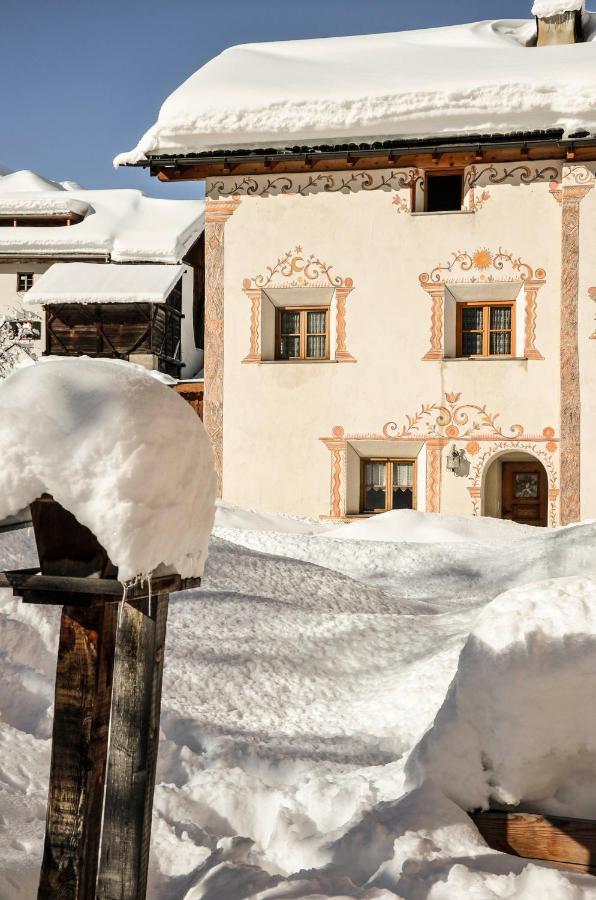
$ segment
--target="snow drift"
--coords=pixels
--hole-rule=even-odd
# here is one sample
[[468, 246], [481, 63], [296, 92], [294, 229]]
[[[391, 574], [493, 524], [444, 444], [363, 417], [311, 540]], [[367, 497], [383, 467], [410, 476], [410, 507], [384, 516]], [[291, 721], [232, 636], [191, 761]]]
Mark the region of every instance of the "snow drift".
[[[518, 537], [495, 546], [490, 536], [495, 522], [477, 522], [487, 539], [421, 543], [329, 539], [323, 529], [296, 530], [297, 518], [259, 514], [220, 505], [202, 588], [171, 597], [158, 776], [155, 798], [149, 900], [303, 900], [308, 897], [365, 900], [596, 900], [596, 880], [490, 851], [465, 812], [471, 804], [504, 795], [540, 809], [588, 811], [595, 789], [590, 685], [595, 684], [588, 653], [596, 619], [596, 523]], [[35, 895], [42, 846], [49, 756], [48, 734], [57, 627], [55, 611], [23, 604], [0, 591], [0, 897], [4, 900], [28, 900]], [[30, 535], [17, 531], [0, 536], [0, 564], [32, 565]], [[433, 518], [428, 537], [458, 532], [459, 524]], [[536, 779], [526, 762], [536, 753]]]
[[488, 808], [490, 802], [536, 808], [549, 813], [596, 819], [596, 721], [586, 711], [592, 709], [596, 674], [596, 580], [577, 577], [552, 580], [508, 591], [484, 608], [461, 654], [458, 670], [433, 726], [411, 756], [406, 769], [410, 788], [430, 780], [463, 809]]
[[521, 132], [544, 129], [561, 129], [568, 134], [580, 129], [596, 130], [596, 91], [593, 75], [596, 58], [596, 16], [586, 17], [584, 44], [542, 48], [528, 46], [536, 37], [535, 21], [501, 20], [394, 33], [309, 40], [248, 44], [229, 48], [202, 67], [165, 100], [157, 120], [132, 151], [117, 156], [115, 165], [135, 163], [153, 156], [223, 151], [239, 148], [274, 148], [394, 139]]
[[0, 520], [14, 514], [45, 492], [50, 494], [95, 534], [118, 569], [121, 581], [152, 572], [161, 564], [172, 567], [185, 577], [202, 575], [214, 513], [215, 480], [212, 450], [200, 420], [186, 402], [140, 366], [112, 360], [50, 358], [42, 363], [16, 371], [0, 383], [0, 402], [4, 423], [0, 433]]

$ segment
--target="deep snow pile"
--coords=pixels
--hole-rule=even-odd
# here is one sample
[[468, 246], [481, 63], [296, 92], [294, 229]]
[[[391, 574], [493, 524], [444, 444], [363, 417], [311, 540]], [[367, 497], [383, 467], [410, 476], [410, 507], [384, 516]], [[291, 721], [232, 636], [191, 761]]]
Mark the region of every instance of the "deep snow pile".
[[561, 129], [568, 134], [581, 129], [596, 130], [596, 91], [593, 74], [596, 58], [596, 15], [585, 16], [585, 44], [540, 48], [530, 46], [537, 32], [534, 20], [499, 20], [395, 33], [241, 45], [229, 48], [202, 67], [165, 100], [156, 122], [142, 138], [135, 149], [116, 158], [115, 165], [139, 162], [152, 156], [186, 154], [254, 147], [265, 148], [330, 145], [338, 143], [461, 135], [524, 132], [536, 129]]
[[0, 382], [0, 404], [4, 423], [0, 433], [0, 520], [13, 515], [44, 493], [49, 493], [95, 534], [124, 580], [154, 571], [163, 563], [186, 577], [202, 575], [214, 512], [215, 482], [213, 452], [201, 422], [186, 402], [140, 366], [112, 360], [48, 358], [39, 364], [19, 369]]
[[326, 532], [327, 536], [337, 539], [417, 543], [456, 543], [473, 541], [483, 543], [502, 544], [535, 536], [535, 529], [530, 526], [519, 525], [510, 521], [498, 519], [442, 515], [411, 510], [397, 510], [330, 529]]
[[[311, 533], [297, 533], [294, 517], [262, 516], [222, 505], [201, 590], [175, 595], [170, 608], [149, 898], [155, 900], [279, 900], [328, 897], [370, 900], [497, 900], [596, 900], [596, 883], [589, 877], [556, 871], [488, 850], [464, 810], [469, 804], [504, 792], [528, 805], [576, 814], [579, 795], [594, 797], [593, 737], [591, 719], [589, 644], [596, 619], [596, 523], [501, 543], [397, 543], [331, 539], [304, 520]], [[5, 592], [0, 597], [0, 893], [3, 900], [27, 900], [34, 895], [43, 834], [52, 670], [57, 636], [54, 612], [21, 604]], [[0, 567], [7, 556], [30, 563], [25, 533], [0, 535]], [[490, 753], [489, 784], [482, 777]], [[465, 768], [470, 777], [469, 793], [461, 775]], [[536, 752], [535, 769], [525, 763]], [[570, 710], [577, 696], [582, 709]]]

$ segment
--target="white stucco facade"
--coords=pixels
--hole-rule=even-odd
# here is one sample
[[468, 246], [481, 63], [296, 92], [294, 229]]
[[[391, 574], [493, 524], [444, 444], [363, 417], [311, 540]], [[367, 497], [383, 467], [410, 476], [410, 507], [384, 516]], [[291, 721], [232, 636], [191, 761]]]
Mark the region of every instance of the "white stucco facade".
[[[581, 517], [596, 516], [596, 473], [591, 454], [596, 443], [596, 411], [590, 400], [596, 387], [594, 302], [588, 294], [596, 279], [589, 238], [596, 223], [594, 165], [577, 166], [547, 161], [469, 166], [464, 173], [465, 196], [461, 213], [419, 213], [424, 171], [410, 169], [246, 177], [222, 177], [207, 183], [208, 209], [228, 204], [224, 243], [223, 416], [223, 496], [228, 501], [259, 509], [341, 518], [360, 513], [359, 458], [403, 458], [416, 460], [416, 508], [462, 515], [503, 515], [496, 459], [540, 459], [548, 480], [548, 523], [561, 522], [560, 476], [561, 370], [562, 222], [566, 185], [583, 184], [586, 189], [579, 203], [578, 329], [581, 399]], [[456, 306], [465, 301], [514, 300], [515, 318], [514, 358], [456, 359]], [[330, 358], [326, 361], [274, 361], [270, 306], [320, 303], [330, 305]], [[466, 463], [457, 475], [447, 470], [447, 455], [452, 446], [465, 451]]]

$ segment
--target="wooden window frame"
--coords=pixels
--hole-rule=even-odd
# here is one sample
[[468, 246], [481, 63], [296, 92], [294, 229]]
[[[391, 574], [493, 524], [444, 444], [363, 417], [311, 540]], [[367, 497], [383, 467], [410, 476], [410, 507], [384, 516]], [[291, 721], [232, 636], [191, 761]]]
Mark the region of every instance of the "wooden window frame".
[[[330, 306], [304, 306], [285, 306], [276, 308], [275, 347], [275, 360], [279, 362], [306, 362], [329, 361], [330, 357]], [[300, 326], [299, 341], [300, 355], [296, 357], [285, 358], [281, 356], [281, 320], [284, 312], [300, 312]], [[325, 356], [306, 356], [307, 342], [307, 324], [309, 312], [325, 312]]]
[[[393, 511], [393, 464], [411, 465], [413, 470], [412, 497], [413, 502], [412, 507], [413, 511], [417, 509], [417, 490], [418, 486], [417, 467], [417, 459], [405, 458], [368, 457], [366, 458], [361, 458], [360, 477], [360, 513], [365, 514], [376, 515], [391, 511]], [[366, 483], [365, 476], [365, 468], [368, 463], [386, 464], [386, 501], [385, 508], [381, 509], [369, 510], [365, 508]]]
[[24, 272], [20, 271], [16, 273], [16, 279], [17, 293], [25, 293], [32, 288], [21, 289], [19, 283], [21, 277], [26, 276], [31, 276], [31, 287], [33, 287], [35, 273], [31, 272]]
[[[516, 301], [492, 300], [490, 301], [479, 301], [457, 302], [456, 326], [457, 330], [456, 353], [458, 358], [467, 359], [510, 359], [516, 357]], [[511, 329], [502, 329], [511, 333], [511, 352], [507, 354], [490, 354], [490, 337], [491, 333], [490, 322], [490, 311], [492, 307], [507, 307], [511, 309]], [[483, 308], [482, 342], [483, 346], [483, 353], [464, 356], [462, 352], [463, 342], [463, 312], [464, 308]]]
[[457, 176], [461, 178], [461, 190], [460, 207], [459, 211], [463, 210], [465, 194], [465, 169], [448, 169], [435, 171], [431, 170], [426, 170], [425, 174], [424, 207], [424, 211], [430, 214], [444, 212], [458, 212], [458, 210], [428, 210], [429, 197], [428, 182], [430, 177], [440, 177]]

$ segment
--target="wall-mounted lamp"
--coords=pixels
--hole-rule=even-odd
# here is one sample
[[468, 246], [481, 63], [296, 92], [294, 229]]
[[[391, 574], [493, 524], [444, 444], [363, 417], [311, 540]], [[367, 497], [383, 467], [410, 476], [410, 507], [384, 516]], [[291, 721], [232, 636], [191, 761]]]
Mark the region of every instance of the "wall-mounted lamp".
[[464, 449], [458, 450], [454, 443], [451, 448], [447, 457], [447, 467], [448, 471], [452, 472], [456, 475], [460, 474], [464, 468], [467, 461]]

